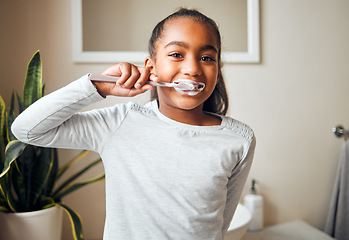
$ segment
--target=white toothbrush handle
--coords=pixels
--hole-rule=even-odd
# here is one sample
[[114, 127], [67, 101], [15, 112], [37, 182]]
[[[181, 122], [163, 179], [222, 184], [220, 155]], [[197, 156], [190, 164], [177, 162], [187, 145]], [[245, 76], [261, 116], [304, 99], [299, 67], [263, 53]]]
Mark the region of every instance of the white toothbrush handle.
[[[101, 81], [112, 82], [116, 82], [120, 77], [105, 75], [97, 74], [89, 74], [89, 79], [93, 81]], [[174, 85], [174, 84], [162, 82], [159, 82], [147, 81], [147, 83], [153, 86], [169, 87], [173, 87]]]
[[[95, 81], [113, 82], [117, 82], [118, 79], [120, 79], [120, 77], [106, 75], [96, 74], [90, 74], [88, 75], [90, 80]], [[153, 86], [168, 87], [175, 87], [179, 85], [174, 83], [161, 82], [147, 81], [147, 83]]]
[[94, 81], [98, 81], [113, 82], [117, 82], [117, 80], [121, 77], [112, 76], [97, 74], [90, 74], [88, 75], [90, 80]]
[[157, 82], [151, 81], [147, 81], [147, 83], [153, 86], [168, 87], [175, 87], [176, 85], [176, 84], [164, 82]]

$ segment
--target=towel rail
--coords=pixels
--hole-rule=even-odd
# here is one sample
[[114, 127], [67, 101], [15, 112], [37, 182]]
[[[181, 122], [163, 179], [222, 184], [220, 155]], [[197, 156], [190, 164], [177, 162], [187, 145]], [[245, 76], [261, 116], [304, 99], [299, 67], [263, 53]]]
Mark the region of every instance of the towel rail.
[[339, 125], [335, 127], [332, 130], [333, 132], [338, 138], [343, 137], [345, 138], [345, 140], [349, 138], [349, 129], [347, 130], [345, 130], [343, 126]]

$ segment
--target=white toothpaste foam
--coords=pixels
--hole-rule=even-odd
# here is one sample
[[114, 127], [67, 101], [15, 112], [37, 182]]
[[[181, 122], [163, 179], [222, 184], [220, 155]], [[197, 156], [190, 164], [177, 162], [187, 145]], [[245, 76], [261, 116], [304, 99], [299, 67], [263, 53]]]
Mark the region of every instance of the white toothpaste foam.
[[192, 80], [183, 79], [180, 79], [176, 80], [172, 83], [178, 84], [174, 87], [175, 89], [175, 90], [179, 92], [184, 93], [190, 96], [194, 96], [201, 92], [205, 87], [205, 84], [201, 82], [192, 81]]

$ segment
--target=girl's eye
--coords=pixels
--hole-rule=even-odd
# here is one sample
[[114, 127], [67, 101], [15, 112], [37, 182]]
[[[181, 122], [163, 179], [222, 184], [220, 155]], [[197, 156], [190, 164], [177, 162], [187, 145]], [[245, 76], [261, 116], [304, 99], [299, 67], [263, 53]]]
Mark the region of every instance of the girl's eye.
[[175, 58], [182, 58], [183, 56], [179, 53], [172, 53], [168, 55]]
[[200, 60], [202, 61], [209, 62], [215, 62], [216, 60], [212, 57], [206, 56], [203, 56], [203, 58], [202, 56]]

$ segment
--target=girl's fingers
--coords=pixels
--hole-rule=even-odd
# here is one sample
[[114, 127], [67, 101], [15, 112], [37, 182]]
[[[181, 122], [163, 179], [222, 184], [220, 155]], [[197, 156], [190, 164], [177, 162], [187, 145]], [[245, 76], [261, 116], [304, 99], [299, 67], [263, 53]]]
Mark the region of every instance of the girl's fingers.
[[135, 66], [131, 64], [127, 63], [121, 63], [117, 65], [119, 69], [120, 74], [120, 78], [117, 82], [117, 85], [125, 86], [124, 85], [132, 75], [133, 73], [134, 75], [134, 70]]
[[121, 75], [120, 69], [118, 65], [113, 65], [109, 67], [100, 74], [104, 75], [119, 76]]
[[116, 87], [113, 89], [113, 93], [112, 95], [123, 97], [133, 97], [137, 95], [141, 94], [147, 91], [152, 89], [152, 86], [148, 84], [147, 84], [145, 85], [144, 85], [140, 88], [139, 89], [135, 88]]
[[133, 65], [131, 65], [131, 74], [127, 80], [122, 84], [124, 86], [122, 87], [128, 88], [132, 88], [139, 78], [141, 74], [140, 73], [137, 67]]
[[109, 83], [105, 83], [105, 86], [102, 86], [102, 83], [97, 83], [99, 92], [103, 93], [103, 95], [111, 95], [129, 97], [135, 96], [149, 90], [154, 88], [146, 82], [150, 79], [156, 81], [157, 77], [151, 74], [149, 68], [143, 67], [138, 67], [132, 64], [128, 63], [121, 63], [116, 65], [112, 66], [105, 70], [102, 74], [107, 75], [118, 76], [120, 77], [115, 84]]
[[159, 79], [157, 75], [152, 73], [151, 73], [149, 77], [149, 80], [156, 82], [159, 82]]
[[134, 86], [136, 89], [140, 89], [142, 86], [146, 84], [149, 79], [150, 71], [149, 69], [145, 67], [146, 68], [139, 68], [140, 74], [141, 72], [139, 79], [137, 81]]
[[144, 85], [139, 88], [134, 88], [130, 89], [130, 91], [128, 95], [128, 97], [133, 97], [137, 95], [141, 94], [149, 90], [151, 90], [154, 88], [151, 85], [147, 84], [145, 85]]
[[130, 64], [124, 66], [123, 65], [121, 70], [123, 74], [122, 74], [120, 79], [118, 80], [117, 84], [122, 86], [125, 88], [131, 88], [133, 87], [138, 89], [145, 84], [149, 79], [150, 71], [148, 68], [142, 67], [138, 67], [134, 65]]

